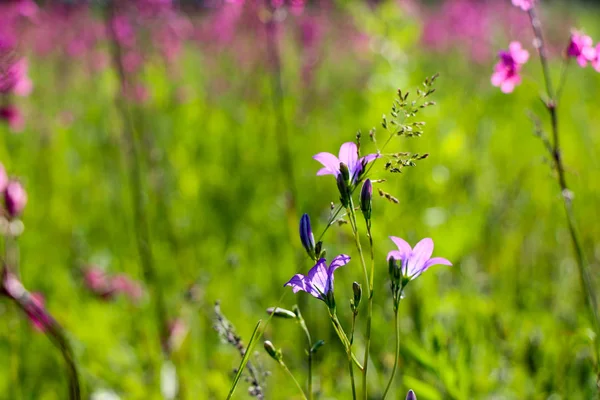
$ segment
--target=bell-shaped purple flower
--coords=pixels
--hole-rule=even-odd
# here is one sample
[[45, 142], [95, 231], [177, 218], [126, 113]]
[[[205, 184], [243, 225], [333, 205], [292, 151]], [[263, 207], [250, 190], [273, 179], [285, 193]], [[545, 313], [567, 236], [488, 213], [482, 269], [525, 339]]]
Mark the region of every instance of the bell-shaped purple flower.
[[333, 175], [337, 178], [340, 174], [340, 163], [345, 164], [348, 168], [352, 184], [356, 183], [367, 164], [380, 157], [380, 154], [370, 154], [360, 158], [358, 156], [358, 149], [356, 144], [352, 142], [348, 142], [341, 145], [339, 152], [339, 157], [327, 152], [322, 152], [315, 155], [312, 158], [321, 163], [324, 167], [317, 172], [317, 176], [326, 175]]
[[412, 389], [407, 393], [406, 400], [417, 400], [417, 398], [415, 393]]
[[401, 263], [400, 271], [402, 277], [409, 280], [413, 280], [433, 265], [445, 265], [452, 266], [451, 262], [444, 258], [438, 257], [431, 258], [434, 247], [433, 239], [429, 238], [422, 239], [413, 249], [406, 241], [398, 237], [389, 236], [399, 249], [388, 252], [387, 258], [389, 262], [391, 258]]
[[284, 286], [291, 286], [294, 293], [301, 291], [306, 292], [332, 306], [331, 300], [333, 292], [334, 282], [334, 273], [336, 269], [347, 264], [350, 260], [350, 256], [342, 254], [335, 257], [327, 267], [326, 259], [322, 258], [313, 266], [306, 276], [301, 274], [294, 275]]
[[371, 217], [372, 207], [372, 184], [370, 179], [366, 179], [362, 187], [360, 197], [360, 207], [365, 219], [365, 220], [369, 221]]

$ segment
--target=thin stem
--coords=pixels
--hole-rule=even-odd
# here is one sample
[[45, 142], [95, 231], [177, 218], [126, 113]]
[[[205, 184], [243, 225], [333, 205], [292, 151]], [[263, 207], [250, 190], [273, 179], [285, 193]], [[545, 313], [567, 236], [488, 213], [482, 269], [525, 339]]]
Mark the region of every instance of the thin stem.
[[[138, 140], [133, 129], [131, 117], [125, 104], [119, 101], [118, 108], [122, 114], [123, 121], [126, 125], [123, 130], [123, 137], [126, 146], [130, 153], [128, 173], [133, 206], [136, 241], [144, 278], [151, 288], [155, 315], [159, 330], [159, 341], [164, 356], [169, 356], [166, 344], [169, 330], [168, 325], [168, 319], [162, 287], [157, 276], [152, 251], [148, 218], [143, 198], [144, 194], [142, 179], [142, 164]], [[123, 66], [122, 53], [112, 21], [115, 13], [116, 2], [112, 1], [107, 7], [106, 25], [110, 36], [111, 52], [114, 65], [117, 71], [121, 88], [125, 89], [128, 85], [127, 75]]]
[[[550, 151], [557, 173], [557, 180], [560, 188], [572, 245], [575, 253], [581, 282], [585, 295], [585, 301], [591, 318], [595, 334], [596, 373], [600, 375], [600, 320], [597, 307], [597, 301], [591, 278], [581, 242], [577, 232], [576, 223], [572, 207], [572, 196], [567, 184], [565, 170], [561, 154], [560, 140], [558, 122], [558, 102], [557, 97], [553, 90], [540, 22], [533, 8], [528, 12], [535, 37], [536, 46], [540, 60], [546, 85], [548, 99], [545, 103], [551, 120], [551, 125], [553, 142]], [[566, 74], [566, 65], [564, 65], [559, 88], [559, 95], [563, 87]]]
[[365, 281], [365, 285], [369, 288], [369, 304], [367, 314], [367, 318], [365, 344], [365, 348], [363, 362], [364, 367], [362, 376], [363, 392], [363, 398], [367, 399], [368, 395], [367, 380], [367, 375], [370, 347], [371, 332], [372, 310], [372, 297], [371, 293], [372, 279], [372, 275], [370, 278], [366, 265], [358, 231], [356, 215], [354, 208], [354, 204], [351, 195], [349, 201], [348, 213], [350, 216], [352, 229], [355, 242], [360, 258], [363, 269]]
[[330, 312], [330, 317], [333, 326], [349, 357], [351, 357], [354, 363], [361, 371], [364, 369], [363, 367], [351, 350], [350, 342], [348, 338], [344, 332], [338, 319], [336, 314]]
[[64, 332], [60, 326], [49, 313], [32, 300], [30, 293], [23, 289], [23, 292], [17, 297], [11, 297], [22, 310], [43, 323], [44, 331], [49, 339], [54, 343], [61, 353], [67, 367], [69, 384], [69, 400], [81, 400], [81, 392], [78, 371], [70, 345], [67, 340]]
[[398, 313], [399, 307], [396, 305], [394, 314], [395, 330], [395, 356], [394, 363], [391, 375], [381, 400], [385, 399], [393, 383], [397, 368], [398, 362], [400, 355], [400, 343], [399, 320]]
[[351, 381], [352, 395], [353, 400], [356, 400], [356, 387], [354, 374], [353, 367], [353, 363], [350, 357], [348, 361], [349, 363], [349, 372]]
[[308, 349], [307, 353], [308, 363], [308, 394], [309, 400], [312, 400], [313, 396], [312, 383], [312, 343], [312, 339], [309, 331], [304, 320], [300, 314], [298, 309], [298, 321], [307, 339], [308, 343]]
[[280, 364], [284, 370], [289, 376], [292, 380], [302, 395], [302, 397], [306, 400], [308, 400], [307, 397], [299, 383], [283, 361], [279, 361]]

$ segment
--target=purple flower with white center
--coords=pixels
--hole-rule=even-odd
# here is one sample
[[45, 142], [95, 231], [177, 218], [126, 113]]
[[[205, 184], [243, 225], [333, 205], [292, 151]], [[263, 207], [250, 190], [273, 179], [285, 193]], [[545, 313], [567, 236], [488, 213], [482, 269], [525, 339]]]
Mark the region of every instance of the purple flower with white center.
[[334, 274], [335, 270], [347, 264], [351, 260], [348, 255], [341, 254], [335, 257], [328, 266], [325, 258], [321, 258], [310, 270], [307, 275], [297, 274], [292, 277], [284, 286], [291, 286], [294, 293], [301, 291], [306, 292], [319, 299], [331, 306], [330, 297], [333, 293], [334, 281]]
[[378, 154], [370, 154], [360, 158], [358, 156], [358, 149], [356, 144], [352, 142], [348, 142], [341, 145], [339, 152], [339, 157], [327, 152], [322, 152], [315, 155], [312, 158], [321, 163], [324, 167], [317, 172], [317, 176], [326, 175], [333, 175], [337, 178], [340, 174], [340, 163], [344, 163], [348, 168], [350, 175], [352, 184], [356, 183], [365, 166], [381, 156]]
[[397, 261], [401, 261], [401, 271], [402, 277], [412, 280], [424, 272], [430, 267], [434, 265], [443, 265], [452, 266], [451, 262], [444, 258], [438, 257], [431, 258], [434, 247], [433, 239], [429, 238], [422, 239], [413, 249], [406, 241], [398, 237], [390, 236], [390, 238], [397, 246], [399, 250], [393, 250], [388, 253], [387, 260], [393, 259]]
[[593, 41], [591, 37], [583, 34], [581, 32], [573, 31], [571, 35], [570, 42], [567, 48], [567, 56], [575, 58], [581, 67], [585, 67], [588, 61], [593, 61], [596, 56], [596, 50], [593, 46]]

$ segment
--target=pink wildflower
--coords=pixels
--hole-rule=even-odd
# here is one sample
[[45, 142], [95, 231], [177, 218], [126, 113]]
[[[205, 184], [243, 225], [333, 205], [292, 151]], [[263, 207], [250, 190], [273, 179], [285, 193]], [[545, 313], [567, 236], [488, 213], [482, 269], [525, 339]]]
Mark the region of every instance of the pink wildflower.
[[500, 88], [503, 93], [511, 93], [517, 85], [521, 83], [521, 78], [520, 74], [521, 66], [526, 63], [529, 57], [528, 51], [522, 48], [521, 43], [514, 41], [509, 44], [509, 50], [504, 50], [499, 52], [499, 60], [494, 69], [494, 72], [491, 78], [492, 85]]
[[113, 291], [117, 293], [121, 293], [129, 297], [132, 301], [136, 301], [140, 300], [143, 294], [143, 290], [140, 284], [134, 281], [127, 276], [123, 274], [117, 274], [110, 280], [110, 284]]
[[536, 0], [512, 0], [512, 4], [516, 7], [520, 8], [524, 11], [528, 11], [533, 8], [535, 1]]
[[103, 270], [95, 266], [92, 266], [85, 269], [83, 273], [84, 283], [87, 288], [95, 294], [101, 297], [101, 298], [108, 299], [113, 297], [114, 291], [110, 281]]
[[3, 192], [6, 188], [8, 184], [8, 177], [4, 166], [0, 163], [0, 192]]
[[567, 56], [576, 58], [578, 63], [581, 67], [585, 67], [588, 61], [592, 61], [596, 58], [596, 54], [597, 50], [593, 46], [593, 42], [591, 37], [583, 34], [581, 32], [573, 31], [571, 35], [570, 42], [567, 48]]

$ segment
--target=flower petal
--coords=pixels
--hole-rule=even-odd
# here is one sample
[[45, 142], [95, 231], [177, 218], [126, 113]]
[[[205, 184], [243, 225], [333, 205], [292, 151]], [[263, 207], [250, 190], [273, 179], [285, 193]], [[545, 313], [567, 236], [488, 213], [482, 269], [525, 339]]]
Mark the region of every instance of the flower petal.
[[339, 156], [339, 163], [345, 163], [348, 167], [351, 177], [355, 176], [357, 171], [357, 167], [362, 167], [358, 162], [358, 150], [356, 144], [353, 142], [346, 142], [340, 147]]
[[[390, 236], [390, 239], [395, 243], [398, 248], [398, 256], [400, 257], [393, 257], [399, 260], [403, 260], [409, 257], [412, 252], [412, 249], [410, 245], [404, 240], [398, 237]], [[389, 258], [389, 253], [388, 256]]]
[[436, 265], [441, 265], [452, 266], [452, 263], [448, 260], [444, 258], [440, 257], [435, 257], [430, 259], [425, 263], [421, 272], [423, 272], [429, 268], [430, 267]]
[[329, 268], [329, 274], [333, 275], [333, 272], [338, 268], [347, 264], [350, 260], [350, 256], [343, 254], [341, 254], [337, 256], [331, 261]]
[[319, 298], [322, 298], [322, 295], [326, 295], [330, 289], [329, 276], [326, 260], [322, 257], [312, 269], [309, 272], [306, 280], [307, 288], [312, 295]]
[[294, 293], [296, 293], [299, 291], [303, 291], [307, 292], [305, 278], [305, 276], [301, 274], [295, 274], [285, 285], [284, 283], [284, 287], [289, 286], [291, 286]]
[[340, 161], [335, 155], [326, 152], [322, 152], [317, 154], [312, 158], [314, 159], [322, 164], [325, 168], [321, 169], [316, 175], [322, 175], [331, 174], [337, 176], [339, 173], [339, 167]]
[[407, 275], [412, 276], [420, 273], [424, 266], [427, 261], [431, 256], [433, 252], [434, 244], [432, 238], [424, 238], [415, 246], [409, 259], [407, 265]]

